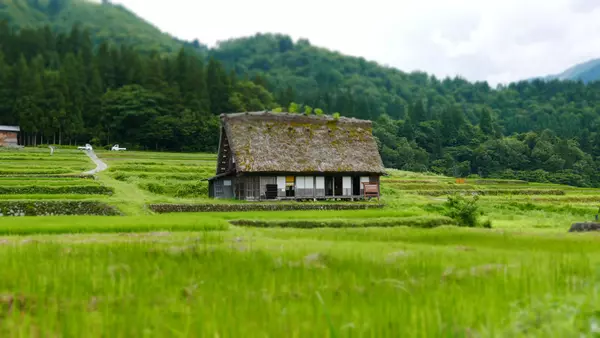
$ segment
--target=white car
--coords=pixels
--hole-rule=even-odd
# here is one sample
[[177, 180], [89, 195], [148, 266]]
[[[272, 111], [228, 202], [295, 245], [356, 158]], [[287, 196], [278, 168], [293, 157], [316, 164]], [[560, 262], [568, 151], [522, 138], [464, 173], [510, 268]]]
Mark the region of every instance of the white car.
[[113, 151], [126, 151], [126, 148], [120, 148], [118, 144], [114, 145], [111, 149]]
[[90, 144], [86, 144], [86, 145], [82, 147], [78, 147], [78, 150], [84, 150], [89, 151], [93, 150], [92, 146]]

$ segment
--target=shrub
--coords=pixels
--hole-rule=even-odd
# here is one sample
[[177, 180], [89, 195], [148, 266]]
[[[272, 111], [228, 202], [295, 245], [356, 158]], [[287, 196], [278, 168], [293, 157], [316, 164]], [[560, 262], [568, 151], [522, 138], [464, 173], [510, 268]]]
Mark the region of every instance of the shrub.
[[468, 199], [461, 195], [456, 194], [448, 197], [448, 201], [444, 204], [445, 208], [445, 215], [455, 220], [459, 226], [470, 227], [488, 226], [491, 227], [491, 222], [488, 221], [483, 224], [479, 224], [478, 217], [479, 213], [477, 204], [479, 197], [475, 194], [472, 198]]

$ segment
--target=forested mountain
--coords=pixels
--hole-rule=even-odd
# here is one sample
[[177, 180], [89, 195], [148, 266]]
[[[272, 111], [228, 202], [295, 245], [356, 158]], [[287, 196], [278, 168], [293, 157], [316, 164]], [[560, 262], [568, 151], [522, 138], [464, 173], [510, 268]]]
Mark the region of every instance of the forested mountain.
[[218, 112], [271, 109], [275, 107], [273, 96], [261, 86], [227, 72], [220, 62], [213, 59], [205, 60], [196, 51], [183, 48], [173, 56], [142, 53], [122, 44], [118, 49], [104, 42], [94, 51], [91, 35], [77, 26], [68, 34], [54, 33], [48, 28], [12, 31], [6, 23], [0, 24], [0, 86], [0, 124], [21, 125], [23, 144], [32, 145], [46, 142], [59, 143], [83, 143], [108, 144], [115, 141], [135, 147], [158, 149], [215, 151], [218, 140]]
[[[20, 18], [13, 12], [10, 23], [0, 24], [0, 124], [20, 124], [26, 144], [92, 142], [100, 146], [116, 142], [129, 148], [194, 151], [215, 151], [218, 140], [218, 113], [270, 109], [309, 113], [319, 108], [327, 112], [372, 120], [384, 162], [389, 167], [420, 171], [428, 170], [456, 176], [478, 175], [564, 183], [576, 185], [600, 185], [600, 84], [565, 81], [524, 81], [493, 89], [485, 82], [472, 83], [460, 78], [440, 79], [422, 72], [407, 73], [359, 58], [347, 56], [311, 45], [307, 40], [294, 41], [285, 35], [262, 34], [226, 41], [204, 54], [200, 45], [169, 40], [176, 46], [187, 46], [171, 52], [172, 47], [144, 48], [143, 40], [130, 33], [127, 40], [94, 34], [87, 23], [69, 30], [52, 25], [32, 29], [23, 24], [33, 13]], [[59, 13], [68, 13], [81, 3], [68, 1]], [[49, 2], [30, 0], [27, 5], [52, 7]], [[73, 23], [74, 14], [63, 14]]]
[[600, 80], [600, 59], [595, 59], [579, 64], [569, 68], [563, 72], [559, 74], [546, 76], [540, 79], [551, 80], [557, 79], [562, 80], [583, 81], [585, 83], [587, 83]]
[[[151, 24], [143, 20], [121, 5], [114, 5], [105, 0], [102, 4], [85, 0], [0, 0], [0, 21], [7, 21], [12, 28], [39, 28], [47, 26], [56, 31], [65, 33], [70, 31], [75, 24], [84, 24], [89, 31], [95, 44], [105, 41], [109, 41], [118, 45], [123, 43], [142, 51], [156, 51], [162, 53], [176, 53], [183, 43], [162, 32]], [[199, 49], [206, 47], [198, 45]]]

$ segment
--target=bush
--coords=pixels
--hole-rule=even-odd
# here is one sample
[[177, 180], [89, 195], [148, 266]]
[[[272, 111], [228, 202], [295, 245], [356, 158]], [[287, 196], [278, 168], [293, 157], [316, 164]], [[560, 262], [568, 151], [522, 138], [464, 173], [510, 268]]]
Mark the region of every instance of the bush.
[[476, 195], [469, 199], [457, 194], [449, 196], [447, 201], [444, 205], [445, 209], [444, 215], [455, 220], [459, 226], [470, 227], [491, 227], [491, 223], [489, 220], [480, 225], [478, 218], [479, 214], [477, 202], [480, 198]]

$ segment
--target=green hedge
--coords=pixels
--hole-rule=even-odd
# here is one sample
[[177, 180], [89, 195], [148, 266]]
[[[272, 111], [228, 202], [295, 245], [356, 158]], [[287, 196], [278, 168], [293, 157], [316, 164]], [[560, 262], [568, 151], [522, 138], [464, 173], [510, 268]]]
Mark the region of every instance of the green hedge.
[[155, 204], [149, 205], [150, 210], [159, 213], [192, 212], [233, 212], [256, 211], [287, 211], [310, 210], [358, 210], [383, 208], [384, 204], [369, 204], [362, 203], [358, 204]]
[[48, 186], [16, 186], [4, 187], [0, 186], [0, 195], [17, 195], [40, 194], [72, 194], [95, 195], [112, 195], [115, 191], [111, 188], [103, 186], [93, 185], [95, 186], [60, 186], [56, 187]]
[[104, 203], [91, 201], [0, 201], [0, 217], [17, 216], [43, 216], [66, 215], [87, 215], [110, 216], [122, 215], [117, 209]]
[[517, 190], [503, 189], [499, 189], [495, 190], [489, 189], [491, 190], [466, 190], [462, 191], [458, 190], [432, 190], [408, 191], [406, 192], [415, 193], [420, 195], [433, 196], [439, 196], [450, 195], [458, 193], [463, 194], [475, 194], [485, 196], [512, 195], [566, 195], [565, 191], [561, 190], [551, 189], [521, 189]]
[[367, 220], [346, 220], [342, 219], [334, 220], [292, 220], [278, 221], [256, 220], [238, 220], [230, 221], [231, 225], [253, 227], [268, 228], [272, 227], [310, 229], [317, 228], [353, 228], [376, 227], [392, 227], [405, 226], [425, 228], [431, 228], [444, 225], [454, 225], [455, 223], [452, 219], [445, 217], [438, 217], [434, 218], [428, 217], [407, 217], [405, 218], [373, 219]]

